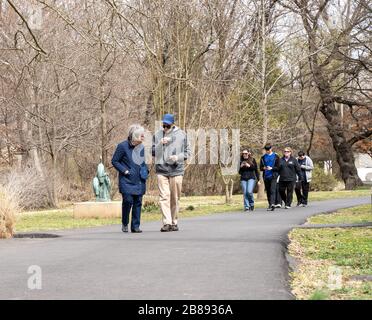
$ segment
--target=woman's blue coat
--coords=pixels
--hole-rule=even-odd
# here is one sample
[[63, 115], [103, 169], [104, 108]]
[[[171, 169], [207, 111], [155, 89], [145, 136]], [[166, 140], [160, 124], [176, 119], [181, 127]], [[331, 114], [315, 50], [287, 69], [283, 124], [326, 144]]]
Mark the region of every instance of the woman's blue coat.
[[[129, 140], [125, 140], [117, 146], [116, 150], [112, 158], [112, 165], [116, 168], [119, 173], [119, 190], [121, 194], [141, 195], [145, 194], [146, 190], [146, 180], [148, 176], [148, 169], [145, 163], [144, 150], [143, 143], [137, 146], [133, 146]], [[130, 173], [125, 174], [126, 170]]]

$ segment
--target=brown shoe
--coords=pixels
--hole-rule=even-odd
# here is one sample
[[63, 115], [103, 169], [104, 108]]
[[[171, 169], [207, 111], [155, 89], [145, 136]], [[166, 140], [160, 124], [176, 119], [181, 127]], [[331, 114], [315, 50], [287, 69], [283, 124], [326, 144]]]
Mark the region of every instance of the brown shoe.
[[168, 232], [172, 231], [172, 226], [169, 224], [167, 224], [163, 226], [160, 230], [162, 232]]
[[172, 225], [172, 231], [179, 231], [178, 225]]

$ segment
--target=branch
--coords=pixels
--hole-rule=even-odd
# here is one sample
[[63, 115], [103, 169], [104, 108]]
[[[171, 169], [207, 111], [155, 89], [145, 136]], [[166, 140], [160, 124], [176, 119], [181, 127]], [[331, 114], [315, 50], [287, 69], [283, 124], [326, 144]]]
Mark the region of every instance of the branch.
[[360, 134], [355, 136], [349, 140], [348, 141], [349, 144], [352, 145], [356, 143], [357, 142], [370, 137], [372, 134], [372, 129], [367, 129], [366, 131]]
[[25, 24], [36, 45], [38, 47], [36, 48], [34, 47], [35, 50], [44, 54], [47, 55], [47, 53], [40, 45], [37, 40], [28, 23], [21, 13], [20, 12], [12, 2], [13, 1], [7, 0], [6, 0], [16, 13], [21, 19]]
[[348, 99], [343, 98], [339, 96], [337, 96], [333, 98], [335, 102], [347, 105], [351, 107], [352, 106], [361, 106], [369, 108], [369, 106], [365, 103], [358, 101], [356, 101]]

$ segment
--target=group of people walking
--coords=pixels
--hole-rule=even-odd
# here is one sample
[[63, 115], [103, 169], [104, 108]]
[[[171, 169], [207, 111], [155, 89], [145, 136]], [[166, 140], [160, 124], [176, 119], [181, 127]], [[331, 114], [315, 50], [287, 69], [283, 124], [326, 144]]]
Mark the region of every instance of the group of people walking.
[[283, 148], [283, 156], [279, 157], [277, 153], [273, 152], [271, 143], [267, 143], [264, 147], [265, 154], [260, 158], [259, 169], [250, 149], [245, 149], [242, 151], [239, 172], [241, 176], [241, 183], [244, 201], [244, 210], [249, 211], [254, 211], [254, 201], [253, 192], [256, 185], [260, 181], [258, 169], [263, 172], [263, 179], [267, 196], [267, 200], [269, 205], [267, 210], [273, 211], [277, 208], [282, 207], [286, 209], [290, 209], [292, 204], [294, 189], [297, 197], [297, 206], [306, 206], [308, 203], [309, 188], [312, 175], [313, 163], [310, 157], [305, 155], [303, 151], [298, 152], [298, 157], [294, 159], [292, 149], [288, 147]]
[[[309, 186], [313, 164], [310, 158], [300, 151], [296, 160], [292, 155], [292, 149], [288, 147], [284, 148], [282, 159], [272, 149], [271, 143], [264, 146], [265, 153], [260, 160], [259, 166], [254, 158], [251, 150], [247, 149], [242, 150], [239, 172], [241, 176], [241, 185], [244, 197], [244, 209], [254, 211], [254, 201], [253, 190], [260, 179], [259, 170], [263, 171], [263, 179], [269, 204], [268, 211], [282, 206], [282, 200], [286, 209], [291, 207], [294, 187], [295, 188], [299, 206], [307, 206]], [[173, 114], [165, 114], [162, 120], [162, 128], [155, 133], [152, 140], [152, 155], [155, 160], [155, 169], [159, 194], [159, 200], [163, 225], [159, 231], [164, 232], [179, 231], [178, 223], [179, 203], [181, 194], [183, 177], [185, 169], [185, 162], [190, 156], [190, 149], [185, 132], [175, 125], [175, 120]], [[132, 125], [129, 129], [128, 138], [117, 146], [112, 158], [112, 164], [119, 173], [119, 190], [122, 196], [122, 232], [129, 232], [129, 218], [132, 211], [132, 217], [130, 227], [132, 233], [141, 233], [140, 224], [143, 195], [146, 193], [146, 181], [149, 175], [149, 170], [145, 162], [145, 155], [143, 143], [145, 138], [145, 129], [139, 125]]]

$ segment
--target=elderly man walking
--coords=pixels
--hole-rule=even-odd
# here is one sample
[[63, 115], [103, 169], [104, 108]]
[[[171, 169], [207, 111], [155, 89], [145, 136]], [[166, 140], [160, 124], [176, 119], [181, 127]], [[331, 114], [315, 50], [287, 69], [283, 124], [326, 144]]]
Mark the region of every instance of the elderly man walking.
[[162, 120], [163, 128], [155, 133], [153, 137], [152, 154], [155, 159], [155, 166], [160, 197], [160, 206], [162, 214], [162, 219], [163, 225], [160, 232], [178, 231], [178, 221], [179, 203], [182, 187], [182, 183], [185, 167], [185, 162], [190, 155], [190, 148], [187, 141], [186, 133], [176, 126], [173, 114], [165, 114]]

